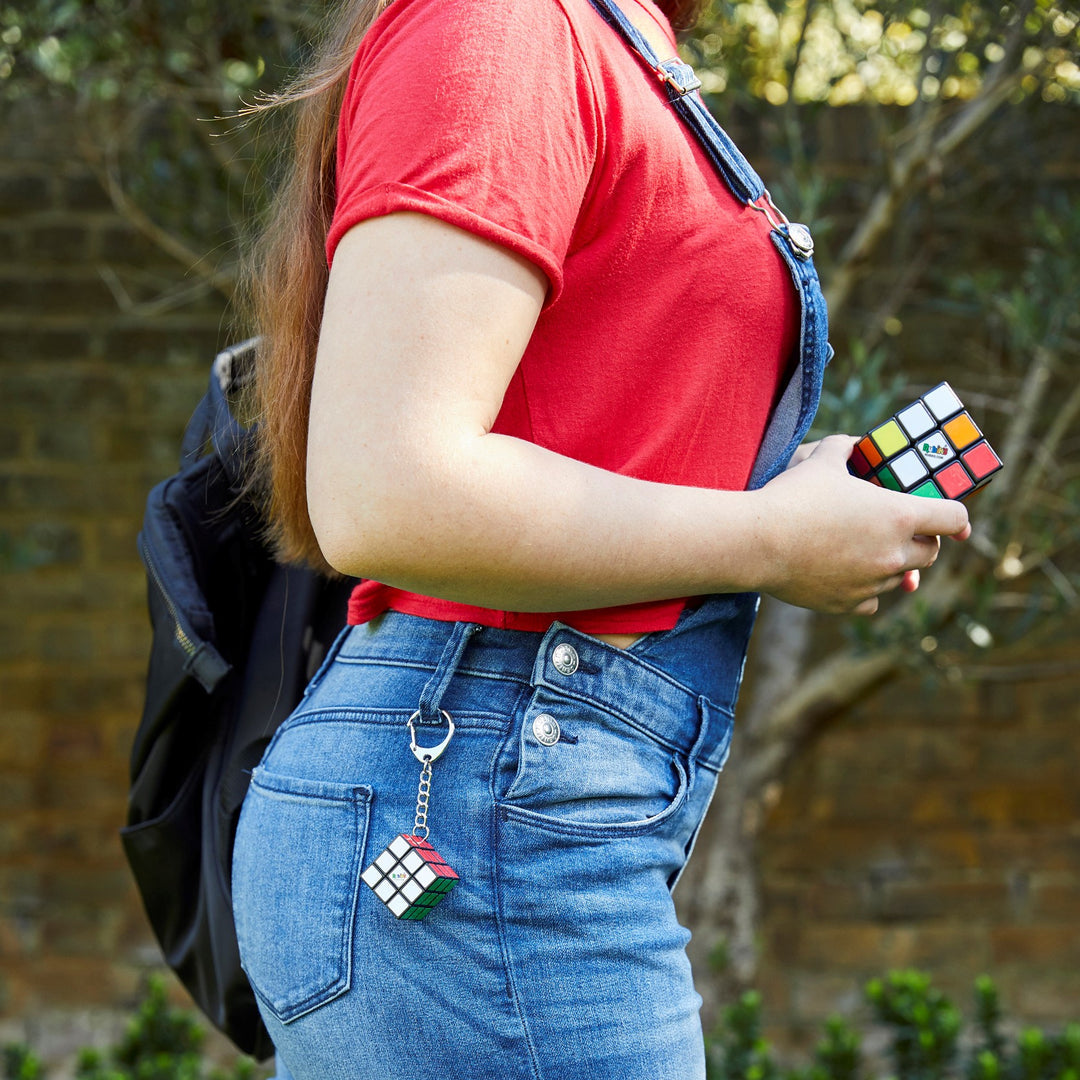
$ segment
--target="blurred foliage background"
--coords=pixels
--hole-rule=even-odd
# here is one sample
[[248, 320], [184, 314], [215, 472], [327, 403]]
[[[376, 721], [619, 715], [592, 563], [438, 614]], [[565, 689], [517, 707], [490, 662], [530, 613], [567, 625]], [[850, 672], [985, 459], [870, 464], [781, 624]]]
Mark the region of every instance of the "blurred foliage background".
[[[0, 101], [43, 94], [61, 97], [87, 122], [80, 152], [93, 162], [118, 204], [160, 242], [227, 293], [232, 279], [237, 228], [253, 220], [264, 201], [288, 118], [272, 115], [253, 127], [236, 120], [239, 107], [284, 84], [319, 31], [323, 4], [243, 1], [225, 6], [203, 0], [34, 0], [0, 9]], [[941, 158], [969, 133], [955, 130], [949, 143], [937, 144], [932, 137], [968, 103], [982, 99], [991, 113], [1000, 104], [1080, 102], [1077, 12], [1061, 0], [1024, 0], [1000, 3], [849, 0], [711, 0], [695, 30], [684, 36], [683, 51], [702, 77], [706, 96], [722, 119], [745, 113], [764, 125], [777, 196], [828, 236], [840, 192], [826, 180], [809, 136], [809, 118], [821, 107], [859, 105], [873, 108], [882, 172], [911, 169], [912, 149]], [[982, 124], [981, 111], [968, 119]]]
[[[779, 804], [791, 762], [836, 716], [891, 679], [915, 675], [930, 686], [1033, 676], [1049, 670], [1040, 650], [1074, 631], [1080, 592], [1080, 203], [1076, 170], [1080, 129], [1080, 12], [1071, 0], [713, 0], [680, 47], [701, 76], [709, 105], [758, 165], [782, 210], [813, 227], [837, 348], [818, 429], [861, 432], [928, 386], [947, 377], [977, 416], [1008, 466], [972, 507], [977, 529], [970, 544], [949, 548], [917, 594], [892, 600], [879, 617], [838, 626], [777, 604], [765, 607], [731, 763], [681, 892], [684, 917], [695, 931], [707, 1005], [733, 996], [753, 982], [761, 950], [757, 843], [764, 822]], [[176, 264], [176, 278], [148, 282], [100, 267], [118, 308], [147, 317], [177, 311], [213, 290], [226, 302], [234, 289], [238, 252], [258, 221], [289, 139], [284, 110], [244, 119], [238, 111], [283, 84], [302, 62], [321, 24], [322, 4], [279, 0], [25, 0], [0, 7], [0, 108], [46, 98], [78, 120], [72, 153], [91, 167], [119, 215]], [[7, 550], [0, 536], [0, 561], [36, 566], [34, 553]]]

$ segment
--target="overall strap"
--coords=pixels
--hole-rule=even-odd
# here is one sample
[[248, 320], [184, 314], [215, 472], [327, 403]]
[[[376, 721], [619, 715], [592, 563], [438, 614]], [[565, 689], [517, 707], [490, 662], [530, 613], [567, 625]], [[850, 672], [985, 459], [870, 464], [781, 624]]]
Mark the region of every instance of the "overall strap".
[[819, 401], [824, 370], [833, 352], [828, 343], [828, 321], [826, 304], [812, 259], [814, 244], [808, 227], [791, 221], [776, 207], [758, 174], [708, 110], [699, 92], [701, 84], [691, 67], [677, 58], [663, 61], [614, 0], [590, 0], [593, 6], [643, 64], [647, 71], [664, 85], [669, 103], [702, 146], [713, 167], [737, 200], [763, 213], [770, 223], [772, 240], [789, 269], [801, 304], [799, 361], [787, 381], [770, 419], [750, 477], [749, 488], [760, 487], [782, 470], [809, 430]]
[[708, 113], [696, 92], [702, 85], [691, 67], [677, 58], [661, 61], [650, 44], [613, 0], [591, 0], [593, 5], [649, 70], [664, 84], [670, 100], [682, 118], [701, 142], [711, 160], [735, 195], [744, 203], [754, 202], [765, 193], [763, 182], [713, 117]]
[[[664, 84], [670, 104], [699, 141], [713, 165], [737, 199], [746, 204], [753, 204], [767, 215], [775, 231], [787, 241], [793, 254], [800, 259], [808, 259], [813, 253], [813, 241], [806, 226], [790, 222], [772, 201], [763, 182], [742, 153], [708, 110], [698, 92], [701, 84], [692, 68], [677, 58], [661, 61], [650, 44], [613, 0], [590, 0], [594, 7], [650, 72]], [[765, 205], [758, 205], [764, 197]]]

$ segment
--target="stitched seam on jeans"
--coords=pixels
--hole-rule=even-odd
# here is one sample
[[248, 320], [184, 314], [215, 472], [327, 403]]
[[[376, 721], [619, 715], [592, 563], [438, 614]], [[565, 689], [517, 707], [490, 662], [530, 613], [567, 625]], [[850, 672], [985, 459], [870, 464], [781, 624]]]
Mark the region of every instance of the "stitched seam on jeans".
[[689, 748], [680, 745], [660, 735], [637, 719], [613, 706], [609, 700], [601, 700], [587, 694], [579, 694], [545, 681], [541, 686], [555, 696], [578, 702], [606, 713], [629, 726], [664, 749], [672, 752], [686, 754]]
[[[363, 724], [382, 727], [404, 724], [416, 709], [367, 709], [339, 706], [296, 713], [285, 722], [289, 729], [324, 720]], [[506, 717], [500, 713], [479, 713], [471, 710], [454, 715], [455, 726], [466, 729], [503, 731], [506, 724]]]
[[[412, 663], [379, 656], [343, 656], [339, 654], [335, 659], [336, 663], [357, 666], [378, 666], [402, 668], [431, 673], [435, 671], [435, 665]], [[456, 675], [468, 675], [479, 678], [523, 684], [528, 684], [528, 678], [503, 671], [494, 672], [481, 668], [471, 668], [465, 664], [456, 669]]]
[[[504, 920], [502, 887], [499, 872], [499, 826], [501, 811], [495, 788], [496, 774], [506, 740], [504, 737], [493, 757], [489, 775], [489, 789], [492, 798], [491, 829], [491, 865], [494, 890], [496, 930], [502, 956], [508, 993], [518, 1017], [529, 1056], [531, 1071], [535, 1080], [542, 1080], [538, 1059], [518, 993]], [[523, 707], [520, 698], [511, 714], [516, 717]], [[506, 738], [516, 738], [517, 726], [513, 724]]]
[[559, 834], [592, 839], [631, 839], [649, 835], [664, 825], [684, 808], [689, 799], [689, 778], [686, 770], [676, 758], [672, 763], [680, 778], [679, 790], [668, 806], [658, 814], [652, 817], [622, 824], [614, 824], [566, 821], [504, 801], [501, 805], [505, 821], [511, 818], [517, 822]]

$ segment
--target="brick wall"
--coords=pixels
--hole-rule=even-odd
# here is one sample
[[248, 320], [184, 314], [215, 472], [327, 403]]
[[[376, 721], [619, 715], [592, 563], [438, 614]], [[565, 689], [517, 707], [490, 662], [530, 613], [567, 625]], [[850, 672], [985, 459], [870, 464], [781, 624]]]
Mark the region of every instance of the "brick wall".
[[790, 771], [781, 799], [770, 816], [762, 849], [764, 893], [764, 961], [761, 980], [771, 1023], [787, 1042], [806, 1043], [828, 1013], [857, 1009], [864, 980], [891, 967], [918, 967], [930, 971], [970, 1019], [973, 979], [984, 971], [994, 975], [1011, 1016], [1053, 1026], [1080, 1019], [1080, 712], [1080, 664], [1075, 641], [1017, 664], [1014, 681], [991, 677], [952, 685], [938, 682], [930, 689], [916, 676], [891, 685], [832, 724]]
[[19, 1035], [23, 1017], [57, 1045], [89, 1033], [72, 1025], [69, 1011], [117, 1005], [131, 998], [141, 972], [156, 959], [121, 857], [116, 831], [123, 814], [127, 748], [140, 708], [140, 689], [148, 643], [143, 581], [134, 543], [146, 490], [174, 468], [182, 425], [201, 392], [219, 335], [223, 301], [181, 273], [119, 219], [93, 176], [70, 153], [72, 133], [56, 110], [25, 106], [5, 113], [0, 124], [0, 1004], [0, 1038]]
[[[116, 831], [123, 817], [127, 747], [139, 712], [147, 640], [143, 577], [133, 544], [148, 487], [173, 469], [183, 422], [204, 388], [208, 360], [222, 342], [222, 301], [165, 259], [118, 218], [95, 180], [70, 153], [70, 130], [55, 110], [27, 105], [0, 120], [0, 1037], [28, 1036], [57, 1053], [101, 1034], [99, 1024], [127, 1005], [156, 954], [121, 858]], [[774, 1032], [797, 1041], [825, 1010], [856, 1004], [861, 979], [889, 965], [915, 963], [935, 971], [949, 988], [965, 995], [971, 976], [985, 968], [1002, 977], [1008, 1003], [1032, 1022], [1080, 1017], [1080, 807], [1077, 800], [1079, 674], [1075, 648], [1063, 652], [1049, 677], [924, 689], [917, 679], [893, 686], [838, 722], [795, 764], [762, 845], [765, 898], [763, 987]]]

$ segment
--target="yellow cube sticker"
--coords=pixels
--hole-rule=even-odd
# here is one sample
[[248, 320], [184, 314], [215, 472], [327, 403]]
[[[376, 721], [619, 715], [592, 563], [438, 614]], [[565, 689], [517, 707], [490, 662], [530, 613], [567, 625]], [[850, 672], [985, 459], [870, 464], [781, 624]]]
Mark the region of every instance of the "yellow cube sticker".
[[883, 455], [886, 459], [896, 454], [908, 446], [908, 439], [896, 421], [892, 419], [870, 432], [870, 436]]

